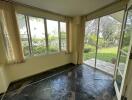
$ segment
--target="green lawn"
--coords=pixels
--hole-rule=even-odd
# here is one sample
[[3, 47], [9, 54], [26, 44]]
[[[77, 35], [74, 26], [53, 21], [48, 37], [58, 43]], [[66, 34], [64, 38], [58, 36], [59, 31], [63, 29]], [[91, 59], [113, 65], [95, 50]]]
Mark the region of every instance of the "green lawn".
[[[111, 62], [111, 61], [112, 58], [116, 58], [117, 54], [117, 48], [115, 47], [113, 48], [105, 48], [99, 49], [97, 55], [97, 59], [109, 62]], [[95, 52], [87, 52], [89, 53], [84, 53], [84, 61], [95, 57]]]

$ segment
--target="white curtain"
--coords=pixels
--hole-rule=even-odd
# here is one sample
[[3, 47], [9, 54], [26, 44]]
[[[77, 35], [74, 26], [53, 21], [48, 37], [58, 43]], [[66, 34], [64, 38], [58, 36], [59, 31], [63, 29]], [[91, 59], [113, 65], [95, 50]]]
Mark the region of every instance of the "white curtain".
[[6, 54], [7, 63], [19, 63], [24, 61], [23, 53], [21, 44], [20, 40], [19, 31], [16, 18], [15, 10], [14, 6], [10, 3], [5, 2], [1, 1], [0, 2], [0, 8], [2, 12], [2, 19], [3, 33], [2, 33], [3, 35], [4, 47], [2, 47], [6, 49], [6, 53], [5, 56]]

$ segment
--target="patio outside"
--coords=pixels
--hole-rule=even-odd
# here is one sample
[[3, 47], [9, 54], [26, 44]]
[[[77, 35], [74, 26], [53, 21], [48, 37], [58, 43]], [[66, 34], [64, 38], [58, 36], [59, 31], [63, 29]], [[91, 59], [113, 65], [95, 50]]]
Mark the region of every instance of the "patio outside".
[[[114, 75], [116, 61], [117, 51], [116, 53], [117, 49], [118, 48], [102, 48], [104, 49], [100, 49], [98, 52], [98, 59], [96, 59], [96, 68], [105, 72], [106, 72], [111, 75]], [[94, 52], [90, 52], [88, 53], [84, 52], [84, 63], [90, 65], [91, 67], [95, 67], [95, 58], [91, 58], [96, 55], [95, 54]]]

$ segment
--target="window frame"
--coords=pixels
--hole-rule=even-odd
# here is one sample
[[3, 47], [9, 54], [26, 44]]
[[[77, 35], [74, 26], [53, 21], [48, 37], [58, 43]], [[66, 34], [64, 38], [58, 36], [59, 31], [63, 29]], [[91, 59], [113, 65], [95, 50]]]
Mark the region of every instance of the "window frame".
[[[60, 51], [65, 52], [69, 52], [69, 32], [68, 34], [69, 30], [69, 26], [68, 22], [64, 21], [59, 21], [59, 25], [60, 29], [59, 28], [60, 32], [59, 30], [60, 34], [60, 49], [61, 47]], [[65, 23], [66, 25], [66, 31], [65, 29], [66, 33], [66, 38], [65, 36], [66, 40], [66, 42], [65, 40], [66, 44], [65, 47], [66, 45], [65, 50], [61, 49], [64, 47], [62, 47], [62, 43], [61, 40], [62, 42], [61, 38], [62, 39], [61, 35], [62, 37], [61, 30], [61, 23]]]
[[[53, 54], [62, 53], [60, 52], [66, 53], [68, 50], [68, 39], [69, 41], [68, 36], [68, 22], [66, 21], [57, 20], [51, 19], [46, 18], [37, 16], [27, 15], [19, 13], [16, 13], [16, 16], [19, 15], [19, 14], [24, 16], [24, 18], [26, 26], [25, 25], [26, 28], [28, 40], [29, 46], [29, 55], [24, 55], [24, 58], [28, 58], [34, 56], [40, 56], [44, 55]], [[29, 19], [29, 17], [34, 17], [43, 19], [44, 27], [45, 31], [45, 35], [46, 49], [46, 53], [42, 53], [40, 54], [34, 55], [33, 50], [32, 40], [31, 31]], [[48, 36], [47, 25], [47, 21], [45, 20], [57, 21], [58, 25], [57, 28], [58, 26], [58, 35], [59, 47], [57, 48], [59, 48], [57, 52], [50, 52], [49, 49], [49, 41]], [[62, 22], [66, 23], [66, 50], [62, 50], [61, 43], [61, 27], [60, 23]], [[17, 21], [18, 23], [18, 18]]]

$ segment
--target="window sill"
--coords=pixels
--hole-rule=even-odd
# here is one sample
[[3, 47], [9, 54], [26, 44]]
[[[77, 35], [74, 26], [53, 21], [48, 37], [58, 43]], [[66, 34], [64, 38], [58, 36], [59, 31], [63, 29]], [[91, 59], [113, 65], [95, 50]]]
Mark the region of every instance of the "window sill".
[[41, 57], [46, 56], [44, 57], [48, 56], [61, 54], [63, 54], [67, 55], [72, 53], [68, 53], [67, 51], [62, 51], [60, 52], [49, 52], [45, 54], [36, 55], [32, 55], [27, 57], [25, 57], [25, 61], [31, 59], [32, 58]]

